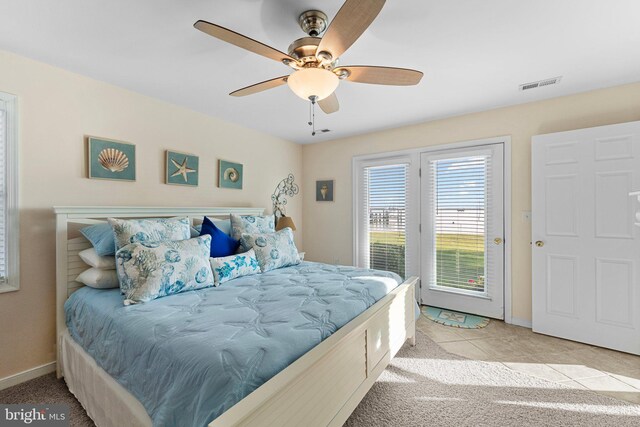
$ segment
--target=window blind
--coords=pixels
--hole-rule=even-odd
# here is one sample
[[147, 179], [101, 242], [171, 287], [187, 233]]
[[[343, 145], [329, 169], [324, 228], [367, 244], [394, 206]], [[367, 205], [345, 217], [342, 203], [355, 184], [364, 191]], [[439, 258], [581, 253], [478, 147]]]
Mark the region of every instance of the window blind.
[[7, 283], [7, 260], [6, 253], [7, 241], [6, 237], [7, 233], [6, 227], [7, 221], [7, 203], [6, 173], [7, 129], [7, 115], [5, 102], [0, 99], [0, 283]]
[[407, 209], [408, 179], [409, 165], [404, 163], [387, 165], [363, 167], [361, 175], [360, 202], [360, 229], [359, 242], [360, 263], [368, 268], [392, 271], [404, 278], [407, 270], [406, 244], [407, 222]]
[[488, 223], [487, 208], [490, 204], [490, 185], [491, 157], [487, 155], [476, 155], [466, 157], [431, 160], [429, 169], [431, 186], [430, 192], [431, 206], [435, 209], [433, 226], [435, 259], [435, 274], [431, 275], [431, 288], [444, 288], [477, 294], [488, 294], [486, 271], [491, 271], [489, 265], [490, 261], [486, 255], [486, 230], [490, 228]]

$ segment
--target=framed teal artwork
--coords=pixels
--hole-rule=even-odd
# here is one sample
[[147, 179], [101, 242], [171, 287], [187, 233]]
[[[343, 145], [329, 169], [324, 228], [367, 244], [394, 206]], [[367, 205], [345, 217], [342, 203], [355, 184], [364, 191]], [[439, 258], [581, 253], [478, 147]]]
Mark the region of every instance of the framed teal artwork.
[[125, 142], [90, 136], [87, 137], [88, 153], [88, 177], [94, 179], [102, 179], [132, 181], [136, 181], [136, 170], [135, 145]]
[[218, 184], [220, 188], [243, 189], [243, 164], [235, 163], [223, 160], [219, 160], [219, 175]]
[[316, 183], [316, 201], [327, 201], [334, 202], [334, 180], [317, 180]]
[[190, 154], [167, 150], [166, 153], [166, 184], [177, 185], [198, 186], [199, 164], [199, 157], [194, 155]]

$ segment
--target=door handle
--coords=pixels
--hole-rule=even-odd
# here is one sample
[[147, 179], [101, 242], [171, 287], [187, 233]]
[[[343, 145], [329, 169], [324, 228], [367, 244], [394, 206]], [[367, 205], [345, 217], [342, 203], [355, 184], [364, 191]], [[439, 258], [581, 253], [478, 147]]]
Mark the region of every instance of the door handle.
[[535, 245], [538, 247], [542, 247], [544, 246], [544, 242], [539, 240], [535, 242]]
[[503, 241], [503, 239], [499, 237], [496, 237], [494, 240], [494, 242], [496, 245], [500, 245]]

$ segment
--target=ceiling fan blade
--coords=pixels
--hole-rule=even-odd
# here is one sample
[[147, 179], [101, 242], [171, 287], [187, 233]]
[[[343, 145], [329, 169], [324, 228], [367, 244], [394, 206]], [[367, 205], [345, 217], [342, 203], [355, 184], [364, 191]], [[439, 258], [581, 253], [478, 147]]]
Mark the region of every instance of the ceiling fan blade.
[[334, 70], [339, 75], [342, 69], [348, 72], [346, 79], [353, 82], [373, 84], [406, 86], [417, 85], [423, 77], [423, 73], [419, 71], [410, 69], [390, 67], [370, 66], [345, 66], [339, 67]]
[[297, 62], [295, 59], [280, 51], [267, 45], [238, 33], [228, 29], [206, 21], [198, 20], [194, 25], [195, 28], [209, 35], [252, 52], [261, 55], [279, 62], [288, 61]]
[[335, 92], [329, 96], [319, 101], [318, 100], [318, 104], [323, 111], [327, 114], [330, 114], [339, 111], [339, 103]]
[[231, 96], [240, 97], [254, 94], [286, 84], [288, 76], [283, 76], [268, 80], [245, 87], [230, 93]]
[[330, 24], [318, 46], [317, 52], [329, 52], [333, 59], [340, 57], [362, 34], [370, 25], [380, 12], [385, 3], [385, 0], [346, 0]]

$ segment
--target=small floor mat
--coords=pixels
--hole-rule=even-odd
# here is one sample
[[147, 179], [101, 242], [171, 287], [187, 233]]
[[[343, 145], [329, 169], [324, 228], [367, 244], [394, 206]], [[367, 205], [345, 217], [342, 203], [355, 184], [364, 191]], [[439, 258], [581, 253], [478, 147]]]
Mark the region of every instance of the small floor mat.
[[437, 323], [444, 325], [458, 328], [475, 329], [483, 328], [489, 324], [490, 319], [483, 317], [429, 306], [422, 306], [421, 309], [422, 313], [429, 319]]

